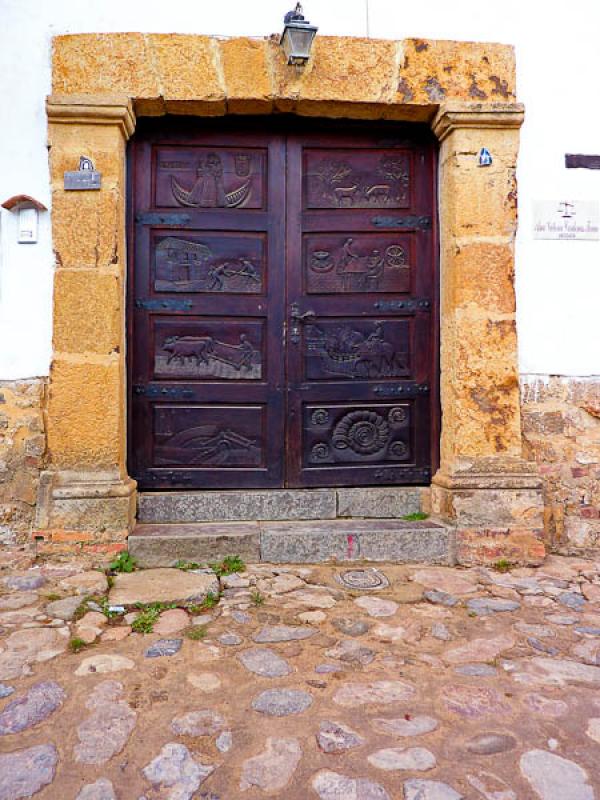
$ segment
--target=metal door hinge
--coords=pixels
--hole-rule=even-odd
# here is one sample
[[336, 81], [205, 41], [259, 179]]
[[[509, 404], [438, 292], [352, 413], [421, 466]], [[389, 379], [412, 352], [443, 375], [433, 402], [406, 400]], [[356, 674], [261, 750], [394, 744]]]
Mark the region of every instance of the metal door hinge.
[[431, 310], [432, 303], [430, 299], [426, 298], [411, 298], [404, 300], [379, 300], [374, 303], [374, 309], [382, 311], [402, 312], [427, 311]]
[[137, 299], [135, 303], [136, 308], [152, 311], [184, 311], [191, 310], [192, 306], [192, 301], [188, 299], [151, 299], [145, 300]]
[[430, 391], [430, 386], [426, 383], [420, 384], [413, 382], [406, 382], [399, 385], [378, 385], [374, 387], [373, 392], [380, 397], [413, 397], [427, 395]]
[[138, 396], [142, 396], [151, 399], [193, 399], [194, 393], [192, 390], [178, 387], [164, 387], [140, 385], [134, 385], [133, 389], [133, 393]]
[[414, 228], [422, 230], [429, 230], [432, 226], [432, 217], [427, 215], [407, 215], [398, 217], [386, 216], [379, 216], [373, 217], [371, 221], [376, 227], [409, 229]]
[[181, 213], [173, 213], [139, 212], [135, 218], [136, 222], [145, 225], [155, 225], [184, 226], [190, 224], [191, 218], [189, 214]]

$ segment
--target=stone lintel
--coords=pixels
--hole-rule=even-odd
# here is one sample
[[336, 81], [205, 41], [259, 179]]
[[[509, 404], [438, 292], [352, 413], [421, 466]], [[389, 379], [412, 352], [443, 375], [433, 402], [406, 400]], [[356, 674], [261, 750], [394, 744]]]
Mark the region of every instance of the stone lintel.
[[46, 108], [49, 124], [112, 125], [118, 125], [125, 139], [129, 139], [135, 129], [136, 120], [131, 99], [123, 94], [108, 95], [82, 94], [72, 94], [66, 95], [54, 94], [47, 97]]
[[441, 104], [431, 124], [432, 130], [440, 142], [457, 129], [519, 129], [524, 121], [524, 105], [520, 103], [473, 103], [457, 101], [451, 101]]

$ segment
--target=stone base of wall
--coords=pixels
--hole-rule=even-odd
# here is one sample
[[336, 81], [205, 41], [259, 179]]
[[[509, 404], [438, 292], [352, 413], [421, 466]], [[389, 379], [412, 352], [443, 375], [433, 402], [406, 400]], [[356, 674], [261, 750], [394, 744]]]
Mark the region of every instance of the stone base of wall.
[[44, 466], [46, 443], [44, 418], [47, 384], [47, 378], [13, 381], [0, 381], [0, 544], [25, 543], [33, 525], [40, 473]]
[[521, 376], [522, 424], [525, 456], [537, 462], [544, 483], [545, 533], [549, 549], [566, 554], [598, 553], [600, 546], [600, 376], [585, 378], [571, 378], [551, 376]]

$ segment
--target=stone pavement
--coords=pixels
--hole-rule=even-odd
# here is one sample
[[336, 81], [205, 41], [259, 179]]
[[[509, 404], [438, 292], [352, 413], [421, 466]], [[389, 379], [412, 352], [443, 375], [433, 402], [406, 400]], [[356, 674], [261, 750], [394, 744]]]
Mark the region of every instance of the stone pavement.
[[[264, 798], [340, 800], [600, 800], [600, 561], [551, 557], [538, 569], [497, 570], [379, 565], [380, 573], [362, 565], [277, 567], [261, 564], [222, 578], [218, 606], [193, 597], [195, 572], [134, 573], [136, 586], [120, 575], [112, 592], [126, 598], [127, 606], [108, 619], [107, 580], [101, 572], [79, 570], [75, 564], [32, 564], [25, 554], [0, 555], [0, 800], [35, 797], [44, 800], [225, 800]], [[130, 610], [137, 593], [166, 583], [187, 600], [162, 611], [149, 634], [135, 632], [137, 611]], [[215, 576], [202, 571], [196, 578], [204, 587], [215, 586]]]

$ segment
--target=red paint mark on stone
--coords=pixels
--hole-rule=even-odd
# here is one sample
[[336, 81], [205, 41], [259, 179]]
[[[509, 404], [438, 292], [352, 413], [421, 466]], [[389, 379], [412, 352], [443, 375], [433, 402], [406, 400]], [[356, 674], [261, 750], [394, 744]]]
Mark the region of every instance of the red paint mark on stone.
[[354, 534], [347, 534], [347, 558], [351, 560], [354, 556], [354, 552], [355, 538]]

